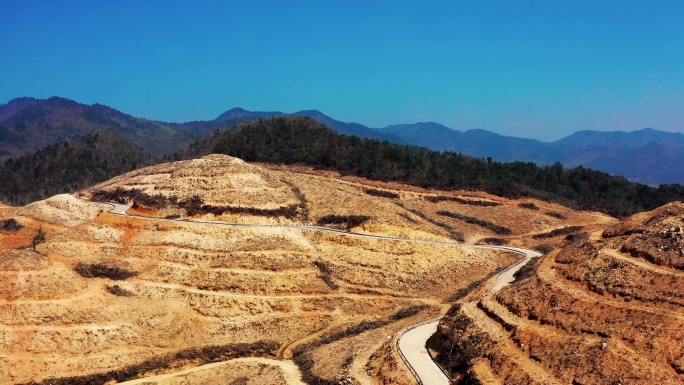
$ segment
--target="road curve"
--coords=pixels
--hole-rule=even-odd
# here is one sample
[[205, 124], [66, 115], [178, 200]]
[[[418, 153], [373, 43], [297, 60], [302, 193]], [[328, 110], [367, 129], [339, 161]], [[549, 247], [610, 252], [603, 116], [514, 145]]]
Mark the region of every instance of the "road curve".
[[[358, 233], [319, 226], [290, 225], [247, 224], [206, 221], [195, 221], [179, 219], [173, 219], [134, 215], [126, 213], [130, 206], [117, 203], [88, 201], [94, 203], [106, 204], [112, 207], [110, 214], [133, 217], [151, 220], [197, 223], [237, 227], [265, 227], [288, 228], [333, 232], [339, 233], [351, 236], [412, 242], [425, 243], [447, 244], [462, 247], [469, 247], [509, 251], [523, 255], [523, 257], [514, 264], [499, 272], [489, 289], [490, 292], [495, 292], [514, 281], [513, 275], [523, 266], [533, 258], [537, 257], [542, 254], [535, 251], [519, 248], [503, 246], [475, 245], [445, 241], [422, 240], [381, 235]], [[397, 348], [402, 358], [414, 375], [419, 384], [439, 385], [444, 384], [449, 385], [449, 378], [433, 360], [427, 349], [426, 345], [427, 339], [436, 332], [441, 316], [411, 326], [402, 332], [397, 341]]]
[[[451, 382], [448, 377], [433, 360], [426, 347], [427, 340], [435, 333], [442, 316], [410, 326], [401, 333], [397, 341], [397, 349], [400, 355], [415, 377], [419, 384], [440, 385], [447, 385]], [[518, 253], [524, 256], [514, 264], [501, 271], [496, 277], [490, 287], [488, 292], [495, 292], [514, 281], [514, 274], [532, 259], [542, 254], [531, 250], [509, 247], [505, 247], [478, 245], [477, 247], [483, 248], [504, 250]]]

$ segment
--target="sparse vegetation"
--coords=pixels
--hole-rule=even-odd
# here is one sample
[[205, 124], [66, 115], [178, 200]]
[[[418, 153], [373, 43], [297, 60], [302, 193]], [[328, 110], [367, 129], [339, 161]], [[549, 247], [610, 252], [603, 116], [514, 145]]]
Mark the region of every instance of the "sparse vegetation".
[[416, 224], [414, 223], [418, 223], [419, 222], [406, 213], [402, 213], [404, 212], [398, 214], [398, 215], [410, 222]]
[[301, 218], [304, 223], [308, 223], [310, 220], [310, 216], [307, 201], [305, 196], [298, 187], [294, 184], [286, 180], [282, 180], [282, 182], [289, 186], [294, 194], [300, 202], [299, 206], [300, 208], [300, 212]]
[[[424, 220], [444, 229], [447, 231], [452, 239], [458, 242], [463, 242], [465, 241], [464, 237], [462, 233], [457, 231], [451, 226], [447, 224], [437, 221], [431, 219], [424, 214], [418, 210], [412, 209], [406, 207], [400, 203], [395, 203], [400, 207], [418, 216]], [[410, 221], [415, 222], [414, 220], [407, 216], [405, 217]]]
[[477, 206], [489, 207], [493, 207], [500, 206], [500, 204], [496, 202], [480, 200], [472, 200], [451, 196], [445, 196], [442, 195], [438, 196], [426, 196], [425, 199], [433, 203], [437, 203], [443, 201], [450, 201], [462, 204]]
[[362, 190], [367, 194], [373, 196], [391, 198], [399, 198], [399, 194], [388, 191], [375, 189], [369, 189], [371, 188], [367, 189]]
[[533, 258], [513, 274], [515, 283], [524, 279], [532, 277], [536, 268], [540, 262], [542, 258]]
[[464, 297], [489, 279], [500, 272], [500, 271], [495, 271], [490, 273], [484, 277], [478, 280], [473, 282], [466, 287], [458, 290], [449, 298], [448, 302], [455, 302], [459, 300]]
[[371, 217], [366, 215], [328, 215], [320, 218], [317, 222], [318, 226], [333, 225], [341, 226], [348, 230], [361, 225], [367, 221], [371, 219]]
[[329, 288], [336, 291], [339, 287], [332, 278], [332, 272], [328, 265], [323, 262], [316, 261], [312, 264], [321, 272], [321, 278], [326, 284]]
[[112, 267], [101, 264], [88, 264], [79, 262], [74, 269], [78, 274], [85, 278], [108, 278], [114, 280], [125, 280], [137, 275], [139, 273], [116, 267]]
[[117, 296], [130, 297], [135, 295], [134, 293], [120, 287], [121, 286], [115, 285], [107, 285], [105, 288], [109, 293], [114, 295]]
[[539, 244], [535, 249], [539, 252], [543, 254], [547, 254], [554, 250], [554, 247], [550, 245], [546, 244]]
[[21, 228], [25, 227], [13, 218], [11, 218], [4, 220], [0, 220], [0, 231], [13, 232], [18, 232]]
[[555, 218], [564, 220], [568, 218], [566, 216], [562, 214], [557, 212], [549, 211], [550, 212], [545, 212], [546, 215], [550, 216]]
[[342, 339], [358, 335], [366, 331], [380, 328], [402, 319], [414, 316], [427, 308], [425, 304], [402, 309], [385, 319], [374, 321], [363, 321], [342, 331], [325, 335], [321, 338], [310, 343], [297, 347], [293, 352], [293, 360], [302, 373], [302, 379], [306, 384], [327, 385], [339, 384], [337, 382], [324, 379], [315, 375], [312, 370], [314, 363], [311, 352], [318, 347], [332, 343]]
[[241, 343], [225, 345], [215, 345], [184, 349], [177, 352], [154, 357], [138, 364], [106, 372], [80, 376], [57, 378], [50, 378], [40, 382], [31, 382], [27, 385], [74, 385], [101, 384], [127, 381], [143, 377], [148, 373], [154, 373], [160, 370], [180, 369], [191, 363], [196, 366], [243, 357], [274, 357], [279, 345], [271, 341], [259, 341], [252, 343]]
[[555, 229], [546, 233], [536, 234], [531, 237], [534, 239], [546, 239], [556, 237], [563, 235], [567, 235], [577, 233], [584, 228], [581, 226], [566, 226], [566, 227]]
[[203, 199], [198, 196], [194, 196], [187, 200], [179, 202], [178, 206], [184, 209], [189, 217], [190, 216], [209, 214], [220, 215], [225, 213], [236, 214], [243, 214], [257, 216], [277, 217], [281, 216], [290, 219], [295, 219], [298, 215], [298, 208], [301, 207], [297, 204], [293, 204], [275, 209], [260, 209], [252, 207], [215, 206], [204, 204]]
[[477, 243], [479, 244], [494, 245], [499, 246], [504, 245], [508, 243], [508, 241], [502, 238], [491, 237], [487, 237], [482, 239]]
[[45, 234], [42, 229], [42, 227], [40, 227], [37, 233], [32, 239], [32, 245], [31, 243], [34, 253], [36, 250], [36, 248], [38, 244], [45, 242]]
[[532, 202], [524, 202], [519, 204], [519, 207], [534, 210], [539, 210], [539, 207], [535, 204]]
[[581, 240], [585, 240], [588, 238], [589, 234], [585, 232], [577, 232], [579, 233], [574, 233], [568, 234], [565, 238], [565, 240], [569, 242], [573, 242]]
[[467, 223], [473, 224], [490, 230], [499, 235], [508, 235], [512, 233], [512, 231], [505, 227], [497, 225], [491, 222], [468, 216], [443, 210], [437, 212], [437, 214], [448, 217], [464, 221]]

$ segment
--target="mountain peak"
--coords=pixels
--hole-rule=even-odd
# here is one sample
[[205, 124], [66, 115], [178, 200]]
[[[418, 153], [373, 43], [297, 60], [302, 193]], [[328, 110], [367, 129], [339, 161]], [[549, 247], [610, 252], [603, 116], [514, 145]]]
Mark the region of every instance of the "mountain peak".
[[30, 97], [19, 97], [11, 100], [5, 104], [0, 104], [0, 122], [8, 119], [18, 112], [25, 108], [30, 106], [39, 102], [39, 99], [34, 98]]
[[218, 116], [215, 121], [223, 122], [230, 121], [236, 123], [240, 123], [245, 122], [251, 120], [262, 118], [266, 118], [283, 115], [283, 113], [278, 111], [249, 111], [244, 109], [240, 107], [234, 107]]

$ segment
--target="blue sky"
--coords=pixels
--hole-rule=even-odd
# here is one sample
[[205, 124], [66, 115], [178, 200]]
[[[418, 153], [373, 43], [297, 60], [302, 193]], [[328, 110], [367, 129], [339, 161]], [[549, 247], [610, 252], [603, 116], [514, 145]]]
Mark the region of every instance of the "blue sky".
[[578, 130], [633, 130], [650, 127], [666, 131], [684, 131], [684, 2], [680, 1], [391, 1], [201, 1], [193, 3], [185, 1], [66, 1], [0, 0], [0, 104], [19, 96], [48, 97], [58, 95], [89, 104], [99, 102], [136, 116], [165, 121], [212, 119], [231, 107], [291, 112], [315, 108], [339, 120], [357, 122], [374, 127], [420, 121], [436, 121], [458, 130], [481, 128], [508, 135], [554, 140]]

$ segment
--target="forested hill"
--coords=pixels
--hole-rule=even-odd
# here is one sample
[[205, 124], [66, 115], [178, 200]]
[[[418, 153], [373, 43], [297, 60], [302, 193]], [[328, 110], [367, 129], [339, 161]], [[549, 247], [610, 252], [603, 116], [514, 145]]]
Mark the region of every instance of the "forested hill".
[[156, 159], [122, 134], [112, 129], [107, 129], [87, 134], [79, 139], [69, 142], [62, 142], [50, 145], [32, 154], [4, 162], [0, 167], [0, 200], [16, 205], [23, 205], [33, 201], [43, 199], [59, 193], [73, 192], [77, 190], [108, 179], [133, 169], [157, 163]]
[[212, 153], [223, 153], [250, 161], [292, 164], [298, 163], [335, 170], [376, 180], [397, 181], [427, 187], [482, 190], [502, 196], [513, 198], [527, 196], [558, 202], [577, 208], [602, 211], [617, 216], [625, 216], [637, 212], [653, 209], [668, 202], [684, 199], [684, 188], [679, 185], [665, 185], [658, 188], [631, 182], [624, 178], [580, 167], [567, 169], [558, 163], [540, 168], [533, 163], [514, 162], [504, 163], [475, 158], [451, 152], [439, 152], [339, 134], [310, 118], [298, 116], [282, 116], [239, 125], [231, 129], [219, 131], [193, 144], [185, 151], [174, 155], [178, 159], [192, 158]]

